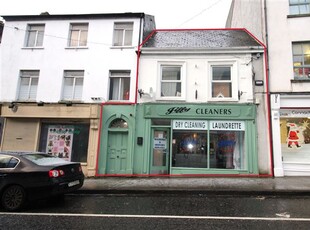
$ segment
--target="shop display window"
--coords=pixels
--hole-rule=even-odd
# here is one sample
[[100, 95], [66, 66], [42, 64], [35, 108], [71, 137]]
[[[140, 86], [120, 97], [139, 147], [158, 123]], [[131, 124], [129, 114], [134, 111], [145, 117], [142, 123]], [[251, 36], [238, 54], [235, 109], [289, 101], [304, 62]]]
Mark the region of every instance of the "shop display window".
[[54, 156], [56, 156], [72, 162], [87, 162], [87, 157], [89, 137], [89, 124], [49, 124], [43, 123], [41, 127], [41, 131], [39, 147], [39, 151], [45, 152]]
[[310, 153], [309, 155], [310, 147], [310, 121], [309, 117], [302, 117], [302, 112], [310, 114], [310, 111], [304, 111], [300, 112], [294, 111], [289, 111], [289, 115], [293, 116], [289, 118], [286, 114], [286, 111], [282, 111], [283, 117], [280, 118], [281, 141], [283, 161], [286, 162], [310, 162]]
[[[172, 167], [197, 168], [222, 169], [226, 169], [245, 170], [247, 167], [247, 158], [245, 152], [245, 123], [241, 121], [186, 121], [174, 121], [173, 125], [174, 127], [172, 138]], [[185, 130], [189, 128], [192, 130]]]
[[225, 131], [212, 130], [210, 133], [210, 168], [215, 168], [238, 169], [245, 169], [246, 162], [246, 158], [244, 152], [244, 131]]
[[208, 168], [207, 142], [207, 131], [201, 131], [198, 132], [194, 131], [185, 131], [174, 131], [173, 134], [172, 149], [173, 153], [172, 166], [175, 167], [180, 167], [201, 168]]

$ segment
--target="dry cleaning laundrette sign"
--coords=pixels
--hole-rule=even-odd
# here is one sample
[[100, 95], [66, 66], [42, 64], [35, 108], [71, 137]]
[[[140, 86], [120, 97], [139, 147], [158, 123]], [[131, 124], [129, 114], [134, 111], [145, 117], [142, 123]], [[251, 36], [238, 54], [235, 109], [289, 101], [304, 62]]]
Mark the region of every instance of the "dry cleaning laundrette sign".
[[[200, 120], [174, 120], [173, 123], [173, 129], [186, 130], [208, 130], [208, 121]], [[245, 130], [245, 125], [244, 121], [209, 121], [209, 129], [212, 130]]]

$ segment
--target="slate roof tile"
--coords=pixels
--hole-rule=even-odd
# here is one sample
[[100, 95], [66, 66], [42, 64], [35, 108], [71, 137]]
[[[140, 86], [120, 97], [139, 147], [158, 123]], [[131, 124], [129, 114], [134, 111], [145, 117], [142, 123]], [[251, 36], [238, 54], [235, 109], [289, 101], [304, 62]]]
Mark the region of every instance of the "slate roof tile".
[[240, 29], [241, 30], [217, 30], [208, 29], [206, 30], [159, 30], [154, 33], [146, 42], [142, 47], [149, 48], [225, 48], [242, 47], [261, 46], [258, 42], [245, 31]]

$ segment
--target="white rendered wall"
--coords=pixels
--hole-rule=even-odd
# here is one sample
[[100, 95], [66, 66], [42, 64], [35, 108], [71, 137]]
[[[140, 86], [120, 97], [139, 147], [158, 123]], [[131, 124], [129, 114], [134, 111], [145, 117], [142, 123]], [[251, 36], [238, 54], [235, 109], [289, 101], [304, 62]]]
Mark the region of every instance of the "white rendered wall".
[[[131, 86], [130, 101], [134, 101], [135, 97], [136, 63], [136, 55], [135, 51], [139, 41], [139, 32], [140, 19], [104, 20], [96, 19], [98, 20], [66, 20], [6, 22], [3, 34], [2, 43], [1, 77], [0, 101], [5, 102], [16, 101], [19, 84], [19, 74], [20, 70], [40, 70], [39, 83], [36, 101], [53, 102], [61, 101], [63, 77], [64, 70], [85, 70], [82, 100], [84, 102], [93, 102], [92, 97], [99, 97], [108, 100], [109, 70], [131, 70]], [[125, 21], [134, 22], [133, 43], [132, 47], [123, 49], [112, 47], [113, 31], [114, 21], [127, 22]], [[87, 48], [75, 49], [67, 46], [67, 41], [70, 23], [77, 23], [75, 22], [89, 23], [88, 34], [88, 43]], [[37, 24], [41, 23], [45, 24], [45, 34], [42, 48], [33, 49], [24, 47], [24, 43], [26, 34], [27, 23]]]
[[[216, 61], [220, 62], [231, 61], [236, 61], [237, 73], [238, 89], [243, 92], [240, 101], [236, 100], [232, 102], [245, 103], [253, 103], [254, 99], [253, 93], [252, 70], [252, 64], [245, 65], [250, 62], [250, 55], [242, 55], [238, 54], [234, 56], [220, 56], [196, 55], [187, 56], [183, 55], [179, 58], [168, 56], [155, 56], [149, 57], [141, 55], [139, 67], [139, 83], [138, 88], [143, 90], [144, 92], [149, 93], [152, 87], [154, 98], [144, 97], [137, 102], [155, 101], [160, 99], [158, 95], [160, 77], [159, 62], [165, 62], [169, 63], [178, 62], [183, 62], [186, 68], [186, 82], [185, 80], [186, 88], [186, 97], [184, 101], [191, 103], [200, 103], [207, 102], [210, 97], [210, 77], [208, 65], [208, 62], [212, 62]], [[195, 98], [196, 90], [198, 95], [197, 99]], [[237, 60], [236, 56], [240, 56]], [[221, 103], [225, 103], [222, 100]]]
[[292, 47], [292, 42], [309, 41], [310, 39], [310, 32], [309, 28], [310, 22], [310, 17], [288, 18], [289, 12], [289, 8], [288, 1], [284, 0], [279, 1], [267, 1], [268, 29], [268, 47], [269, 51], [270, 85], [270, 92], [287, 92], [310, 91], [309, 83], [291, 83], [291, 81], [294, 77], [293, 70]]
[[[266, 43], [265, 36], [265, 23], [263, 19], [264, 13], [265, 15], [263, 4], [264, 4], [264, 0], [233, 0], [233, 8], [230, 13], [233, 13], [233, 17], [228, 21], [226, 26], [232, 28], [244, 28], [248, 30], [250, 32], [258, 39], [264, 43]], [[273, 1], [275, 0], [270, 0]]]

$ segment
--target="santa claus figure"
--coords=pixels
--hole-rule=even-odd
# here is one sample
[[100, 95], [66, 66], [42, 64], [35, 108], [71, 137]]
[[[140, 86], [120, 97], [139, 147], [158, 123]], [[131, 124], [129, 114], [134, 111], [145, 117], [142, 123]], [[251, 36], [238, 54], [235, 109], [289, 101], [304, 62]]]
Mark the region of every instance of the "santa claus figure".
[[288, 135], [287, 140], [288, 148], [292, 148], [293, 143], [297, 148], [299, 148], [301, 147], [299, 137], [300, 132], [300, 128], [294, 123], [287, 123], [287, 127], [289, 127]]

